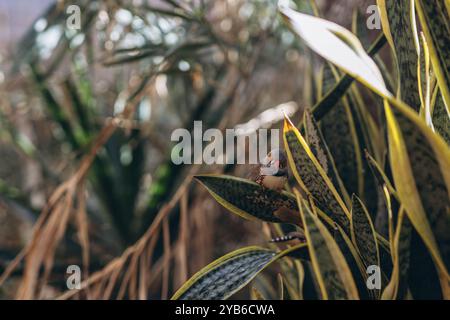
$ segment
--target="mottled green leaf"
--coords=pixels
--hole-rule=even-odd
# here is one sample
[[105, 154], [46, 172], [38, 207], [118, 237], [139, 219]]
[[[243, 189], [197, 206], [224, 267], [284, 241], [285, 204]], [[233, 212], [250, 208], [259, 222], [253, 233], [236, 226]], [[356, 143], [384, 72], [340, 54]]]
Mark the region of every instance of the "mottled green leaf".
[[218, 259], [202, 269], [183, 285], [173, 296], [171, 300], [219, 300], [226, 299], [246, 285], [261, 271], [277, 257], [276, 252], [258, 247], [248, 247], [234, 251]]
[[295, 269], [295, 270], [297, 274], [298, 281], [298, 285], [299, 298], [300, 300], [304, 300], [304, 296], [303, 291], [304, 291], [305, 273], [305, 269], [301, 261], [294, 261]]
[[447, 143], [450, 146], [450, 114], [445, 105], [441, 94], [437, 86], [434, 94], [432, 102], [433, 107], [432, 118], [433, 124], [435, 129]]
[[[331, 84], [325, 88], [320, 82], [319, 85], [318, 95], [322, 98], [312, 107], [312, 112], [316, 120], [320, 120], [334, 108], [350, 87], [354, 79], [346, 73], [335, 81], [335, 75], [328, 73], [332, 81], [327, 83]], [[369, 47], [369, 43], [364, 43], [368, 47], [368, 54], [371, 56], [375, 56], [384, 45], [386, 43], [386, 39], [382, 33]], [[313, 13], [318, 16], [317, 10], [310, 10], [305, 13]], [[366, 25], [364, 19], [364, 30], [367, 30]], [[322, 79], [327, 82], [326, 78]], [[368, 36], [364, 39], [368, 40]]]
[[415, 0], [416, 8], [423, 31], [429, 48], [431, 63], [445, 102], [447, 106], [450, 105], [450, 20], [448, 8], [448, 0], [435, 0], [431, 1], [427, 0]]
[[353, 277], [346, 261], [343, 255], [335, 241], [327, 229], [323, 224], [318, 217], [314, 215], [308, 207], [306, 201], [300, 199], [300, 196], [297, 191], [297, 197], [301, 213], [303, 223], [309, 251], [314, 272], [318, 285], [322, 299], [326, 300], [331, 299], [358, 299], [358, 292]]
[[366, 151], [365, 155], [370, 168], [380, 187], [381, 186], [386, 185], [386, 186], [390, 193], [396, 197], [398, 199], [395, 189], [392, 184], [388, 177], [386, 175], [384, 171], [375, 159]]
[[[347, 98], [343, 98], [336, 106], [321, 119], [320, 124], [324, 139], [329, 147], [330, 152], [335, 162], [335, 164], [346, 190], [349, 193], [361, 193], [362, 183], [362, 166], [359, 142], [356, 132], [355, 123]], [[336, 81], [335, 74], [332, 66], [326, 64], [324, 68], [323, 77], [323, 87], [326, 91]], [[334, 185], [339, 187], [339, 184]]]
[[450, 263], [450, 210], [449, 190], [450, 180], [450, 151], [445, 142], [432, 132], [416, 114], [410, 112], [402, 106], [397, 106], [395, 114], [386, 102], [385, 112], [387, 116], [389, 133], [389, 146], [390, 158], [396, 189], [400, 199], [413, 225], [429, 249], [440, 272], [442, 288], [445, 295], [450, 295], [448, 270]]
[[286, 118], [283, 130], [283, 137], [291, 171], [303, 190], [314, 198], [318, 206], [333, 220], [343, 227], [346, 232], [349, 232], [349, 212], [342, 199], [326, 174], [298, 129], [294, 127], [290, 120]]
[[404, 101], [416, 111], [418, 112], [420, 107], [420, 100], [418, 84], [417, 67], [417, 54], [413, 30], [411, 23], [411, 1], [385, 0], [377, 0], [382, 18], [382, 23], [384, 32], [395, 54], [397, 62], [398, 72], [399, 98]]
[[364, 48], [364, 49], [368, 50], [370, 46], [370, 40], [367, 25], [367, 19], [365, 15], [360, 12], [358, 7], [355, 7], [352, 18], [352, 32], [357, 36]]
[[367, 288], [366, 281], [367, 275], [366, 270], [357, 250], [351, 241], [351, 240], [339, 226], [335, 225], [333, 236], [338, 246], [345, 258], [354, 278], [361, 299], [367, 299], [370, 297], [370, 293]]
[[241, 289], [273, 262], [290, 254], [298, 249], [303, 250], [305, 244], [301, 244], [287, 249], [278, 253], [268, 249], [253, 246], [240, 249], [232, 252], [216, 260], [203, 268], [193, 276], [173, 295], [172, 300], [223, 300], [228, 298]]
[[368, 212], [361, 200], [354, 194], [352, 198], [351, 223], [352, 232], [351, 233], [353, 242], [358, 250], [366, 267], [373, 265], [380, 265], [379, 251], [376, 239], [376, 235], [372, 221]]
[[421, 110], [420, 114], [422, 114], [427, 124], [431, 128], [433, 128], [431, 105], [431, 85], [432, 78], [429, 53], [428, 47], [425, 38], [422, 32], [418, 35], [420, 52], [418, 61], [419, 61], [418, 79], [420, 99], [421, 99]]
[[333, 185], [338, 187], [341, 195], [347, 204], [351, 201], [348, 194], [336, 168], [336, 166], [332, 155], [331, 154], [320, 129], [319, 128], [314, 118], [308, 109], [304, 113], [304, 125], [307, 142], [311, 149], [311, 150], [318, 160], [324, 170], [326, 174], [330, 179]]
[[298, 220], [297, 207], [295, 200], [292, 196], [286, 192], [279, 192], [271, 189], [265, 188], [252, 181], [235, 177], [223, 175], [198, 175], [194, 177], [203, 185], [204, 185], [214, 198], [223, 206], [232, 212], [244, 218], [251, 220], [259, 219], [264, 221], [273, 222], [290, 222], [294, 223]]

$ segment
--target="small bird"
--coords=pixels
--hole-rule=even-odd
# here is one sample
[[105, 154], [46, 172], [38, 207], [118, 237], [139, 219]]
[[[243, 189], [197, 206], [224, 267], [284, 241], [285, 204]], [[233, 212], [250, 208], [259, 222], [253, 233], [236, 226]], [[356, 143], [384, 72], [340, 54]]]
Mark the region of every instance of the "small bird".
[[249, 174], [248, 178], [265, 187], [269, 189], [277, 190], [278, 191], [284, 188], [288, 178], [288, 174], [287, 161], [286, 155], [284, 151], [280, 149], [272, 149], [262, 161], [261, 164], [255, 166]]

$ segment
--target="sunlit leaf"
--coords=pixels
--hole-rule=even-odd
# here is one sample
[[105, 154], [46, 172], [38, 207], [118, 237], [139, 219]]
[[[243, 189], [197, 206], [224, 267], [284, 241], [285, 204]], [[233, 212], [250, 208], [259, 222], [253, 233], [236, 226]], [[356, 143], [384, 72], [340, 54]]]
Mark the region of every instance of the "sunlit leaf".
[[[317, 121], [321, 120], [327, 113], [335, 107], [338, 102], [346, 93], [352, 84], [354, 79], [348, 74], [346, 74], [339, 78], [339, 79], [333, 87], [326, 93], [323, 89], [321, 92], [322, 97], [312, 108], [313, 114]], [[371, 46], [368, 52], [370, 56], [374, 56], [384, 45], [386, 41], [385, 35], [381, 34], [374, 42]]]
[[327, 60], [337, 65], [353, 77], [362, 82], [367, 83], [376, 91], [385, 96], [393, 96], [386, 88], [383, 78], [377, 67], [370, 57], [365, 52], [359, 40], [348, 30], [334, 23], [315, 17], [301, 13], [284, 6], [280, 6], [279, 10], [289, 25], [307, 44], [310, 48]]

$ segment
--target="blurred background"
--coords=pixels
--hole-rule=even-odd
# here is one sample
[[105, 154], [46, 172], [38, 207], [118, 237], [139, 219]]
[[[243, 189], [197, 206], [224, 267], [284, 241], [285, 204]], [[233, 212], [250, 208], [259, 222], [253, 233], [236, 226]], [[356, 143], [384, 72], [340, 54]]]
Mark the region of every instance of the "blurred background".
[[[221, 208], [191, 177], [195, 173], [224, 173], [245, 177], [249, 167], [243, 165], [227, 166], [176, 165], [172, 163], [170, 135], [175, 128], [193, 129], [193, 120], [202, 120], [204, 128], [234, 128], [241, 124], [254, 129], [280, 126], [280, 105], [298, 121], [304, 108], [314, 105], [318, 95], [317, 80], [322, 61], [305, 49], [277, 15], [275, 0], [71, 0], [0, 0], [0, 275], [0, 298], [91, 298], [166, 299], [199, 269], [223, 254], [246, 245], [265, 245], [270, 234], [268, 227], [260, 222], [247, 222]], [[356, 14], [365, 20], [367, 7], [376, 1], [351, 0], [347, 1], [316, 0], [319, 10], [324, 17], [350, 28]], [[82, 270], [83, 290], [67, 293], [67, 265], [79, 265]], [[67, 29], [67, 6], [77, 4], [81, 13], [81, 29]], [[310, 10], [309, 1], [296, 0], [290, 3], [303, 11]], [[374, 39], [380, 30], [367, 30], [367, 39]], [[236, 298], [248, 298], [248, 291], [242, 291]]]

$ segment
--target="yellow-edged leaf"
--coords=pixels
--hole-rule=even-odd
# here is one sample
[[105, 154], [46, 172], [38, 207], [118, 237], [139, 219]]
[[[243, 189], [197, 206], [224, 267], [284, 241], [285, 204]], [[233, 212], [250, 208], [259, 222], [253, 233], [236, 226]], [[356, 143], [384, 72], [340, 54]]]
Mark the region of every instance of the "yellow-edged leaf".
[[397, 192], [401, 202], [407, 213], [408, 217], [430, 251], [439, 271], [441, 279], [441, 284], [444, 296], [450, 297], [448, 268], [450, 263], [450, 212], [449, 190], [450, 182], [450, 151], [445, 142], [431, 131], [417, 115], [401, 105], [396, 105], [395, 114], [386, 100], [385, 109], [388, 125], [390, 160]]
[[172, 300], [222, 300], [226, 299], [241, 289], [253, 279], [259, 273], [275, 261], [291, 253], [296, 250], [304, 248], [304, 243], [285, 250], [278, 253], [269, 249], [253, 246], [240, 249], [232, 252], [216, 260], [203, 268], [193, 276], [173, 295]]
[[323, 136], [321, 131], [309, 109], [304, 111], [304, 126], [307, 140], [308, 144], [316, 157], [319, 161], [322, 167], [327, 175], [330, 179], [333, 185], [339, 187], [340, 194], [344, 199], [346, 204], [350, 204], [350, 199], [346, 189], [343, 183], [336, 167], [334, 159]]
[[265, 188], [252, 181], [231, 176], [223, 175], [198, 175], [194, 177], [207, 189], [217, 202], [232, 212], [248, 220], [261, 220], [271, 222], [284, 222], [295, 223], [299, 222], [295, 198], [286, 192], [279, 192], [271, 189]]
[[352, 239], [361, 256], [366, 267], [373, 265], [380, 266], [380, 262], [378, 244], [376, 238], [376, 233], [369, 214], [363, 203], [361, 201], [356, 195], [353, 195], [352, 200], [351, 221]]
[[448, 0], [415, 0], [416, 8], [419, 18], [429, 49], [431, 62], [446, 105], [450, 106], [450, 17], [448, 9]]
[[306, 237], [310, 256], [314, 272], [320, 291], [321, 298], [326, 300], [331, 299], [358, 299], [359, 297], [353, 277], [346, 261], [338, 246], [330, 233], [317, 216], [313, 214], [304, 200], [301, 200], [298, 191], [296, 190], [297, 199], [299, 204]]
[[420, 105], [420, 100], [418, 84], [417, 65], [418, 60], [414, 37], [413, 28], [411, 22], [411, 0], [405, 0], [399, 1], [397, 0], [377, 0], [378, 7], [380, 8], [380, 12], [383, 29], [388, 41], [394, 52], [397, 61], [398, 73], [398, 97], [404, 101], [418, 112]]
[[288, 118], [285, 118], [283, 133], [285, 148], [287, 154], [290, 167], [293, 174], [303, 190], [314, 198], [318, 205], [329, 217], [343, 227], [346, 232], [349, 232], [349, 219], [350, 215], [348, 210], [339, 194], [324, 171], [320, 164], [303, 137], [298, 130], [290, 121]]

